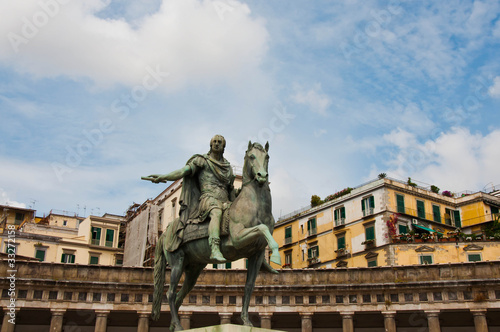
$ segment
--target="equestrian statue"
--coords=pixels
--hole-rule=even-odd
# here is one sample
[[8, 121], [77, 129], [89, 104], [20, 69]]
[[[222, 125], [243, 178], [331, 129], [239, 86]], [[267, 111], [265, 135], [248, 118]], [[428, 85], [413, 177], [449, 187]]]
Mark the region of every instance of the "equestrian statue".
[[[157, 183], [183, 179], [180, 203], [179, 217], [169, 224], [165, 232], [159, 237], [155, 253], [152, 319], [157, 320], [160, 314], [167, 262], [171, 269], [167, 298], [171, 314], [170, 331], [178, 331], [182, 330], [178, 314], [179, 309], [184, 299], [194, 286], [200, 274], [208, 263], [215, 264], [229, 262], [248, 257], [247, 275], [241, 315], [244, 326], [252, 326], [248, 314], [250, 299], [258, 272], [262, 269], [269, 272], [279, 273], [265, 261], [265, 249], [268, 245], [272, 253], [269, 260], [281, 266], [278, 245], [272, 236], [275, 221], [272, 215], [272, 204], [268, 178], [269, 144], [249, 143], [244, 160], [242, 185], [241, 189], [234, 189], [234, 177], [231, 165], [223, 156], [226, 143], [224, 137], [217, 135], [210, 140], [210, 151], [205, 155], [197, 154], [190, 158], [183, 168], [164, 175], [154, 174], [141, 178]], [[185, 278], [180, 290], [176, 292], [177, 286], [184, 272]]]

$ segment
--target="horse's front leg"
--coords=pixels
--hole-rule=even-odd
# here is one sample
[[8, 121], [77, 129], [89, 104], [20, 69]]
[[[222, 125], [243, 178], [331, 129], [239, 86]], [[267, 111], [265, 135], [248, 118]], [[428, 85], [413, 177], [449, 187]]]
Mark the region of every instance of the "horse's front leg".
[[272, 252], [270, 260], [275, 263], [281, 266], [281, 258], [279, 254], [279, 246], [272, 236], [267, 226], [263, 224], [258, 225], [253, 227], [245, 228], [240, 224], [235, 224], [230, 230], [231, 239], [235, 248], [239, 249], [253, 244], [255, 240], [263, 236], [266, 240]]
[[264, 259], [264, 250], [261, 251], [248, 258], [247, 277], [245, 287], [245, 291], [244, 295], [242, 308], [241, 317], [245, 326], [253, 326], [249, 319], [249, 315], [248, 312], [251, 295], [253, 291], [255, 284], [256, 278], [259, 271], [262, 263]]

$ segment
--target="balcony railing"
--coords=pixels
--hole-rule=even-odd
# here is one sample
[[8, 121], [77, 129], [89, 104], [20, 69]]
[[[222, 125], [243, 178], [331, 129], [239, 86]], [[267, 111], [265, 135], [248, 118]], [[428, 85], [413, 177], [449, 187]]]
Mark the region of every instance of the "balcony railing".
[[292, 237], [286, 237], [284, 240], [284, 244], [286, 245], [292, 243]]
[[364, 210], [363, 211], [363, 217], [365, 217], [369, 215], [372, 215], [374, 213], [374, 209], [373, 208], [369, 208]]
[[339, 218], [341, 219], [336, 219], [335, 222], [335, 226], [337, 226], [344, 225], [345, 223], [345, 218]]
[[98, 245], [96, 246], [100, 245], [100, 239], [92, 239], [91, 242], [92, 245]]
[[105, 246], [108, 247], [113, 247], [113, 241], [105, 241]]
[[317, 228], [312, 228], [308, 230], [308, 234], [309, 236], [316, 235], [317, 233]]

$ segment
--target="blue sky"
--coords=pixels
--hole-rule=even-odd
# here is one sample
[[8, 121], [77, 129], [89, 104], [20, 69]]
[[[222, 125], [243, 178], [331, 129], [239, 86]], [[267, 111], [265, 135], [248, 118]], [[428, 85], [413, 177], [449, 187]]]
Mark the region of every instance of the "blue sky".
[[313, 193], [323, 197], [349, 186], [356, 186], [384, 172], [393, 177], [456, 192], [467, 190], [477, 191], [500, 184], [498, 169], [500, 162], [500, 61], [500, 3], [496, 1], [294, 1], [213, 1], [183, 0], [115, 1], [39, 0], [35, 1], [3, 1], [0, 6], [0, 204], [34, 207], [40, 216], [52, 209], [99, 214], [106, 212], [121, 214], [134, 202], [140, 203], [159, 194], [165, 186], [139, 180], [141, 176], [172, 171], [183, 166], [191, 154], [208, 152], [210, 138], [217, 133], [227, 137], [226, 157], [232, 164], [241, 166], [247, 140], [270, 141], [270, 176], [275, 218], [308, 204]]

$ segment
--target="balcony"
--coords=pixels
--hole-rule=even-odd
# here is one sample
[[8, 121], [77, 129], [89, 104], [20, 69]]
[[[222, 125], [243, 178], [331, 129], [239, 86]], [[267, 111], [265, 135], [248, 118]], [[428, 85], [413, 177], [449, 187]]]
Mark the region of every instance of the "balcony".
[[344, 248], [341, 248], [335, 251], [336, 255], [337, 253], [337, 258], [343, 257], [348, 255], [349, 254], [349, 250], [348, 250]]
[[370, 239], [372, 240], [367, 240], [361, 243], [364, 245], [365, 245], [365, 249], [373, 248], [376, 247], [376, 243], [374, 239]]
[[108, 247], [113, 247], [113, 241], [105, 241], [105, 246]]
[[100, 244], [100, 239], [91, 239], [91, 244], [94, 245], [99, 246]]
[[316, 264], [320, 262], [320, 259], [317, 257], [310, 257], [312, 258], [308, 258], [308, 264], [311, 265]]
[[363, 210], [363, 217], [365, 217], [373, 214], [374, 213], [374, 209], [373, 208], [370, 208]]
[[313, 236], [317, 234], [317, 228], [312, 228], [308, 230], [308, 236]]
[[284, 240], [284, 245], [288, 245], [288, 244], [292, 243], [292, 237], [286, 237]]
[[339, 226], [345, 225], [345, 218], [339, 218], [341, 219], [336, 219], [335, 221], [335, 225], [336, 227]]

